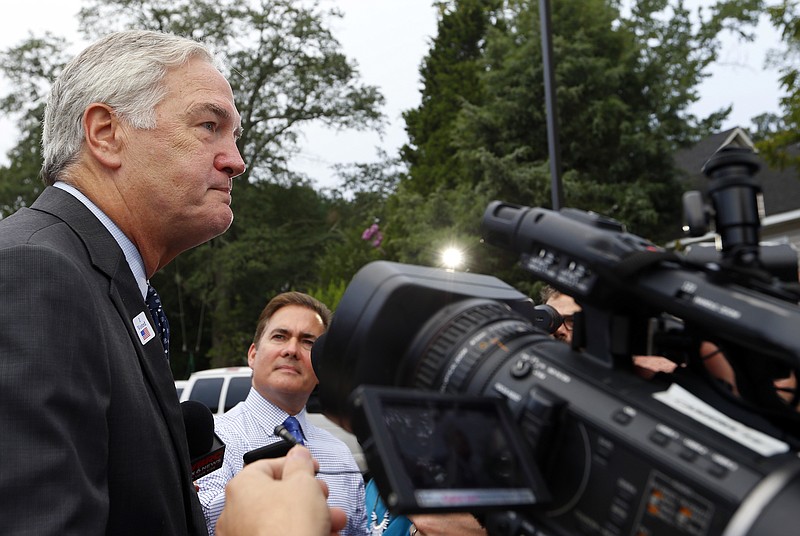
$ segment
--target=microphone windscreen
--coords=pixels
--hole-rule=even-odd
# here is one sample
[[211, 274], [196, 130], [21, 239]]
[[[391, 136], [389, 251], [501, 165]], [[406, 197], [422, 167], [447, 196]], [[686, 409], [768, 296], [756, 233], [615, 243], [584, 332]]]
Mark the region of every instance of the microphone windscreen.
[[208, 407], [201, 403], [196, 401], [186, 401], [181, 403], [184, 425], [186, 430], [187, 442], [189, 447], [190, 457], [193, 459], [210, 451], [214, 440], [214, 421], [213, 416]]

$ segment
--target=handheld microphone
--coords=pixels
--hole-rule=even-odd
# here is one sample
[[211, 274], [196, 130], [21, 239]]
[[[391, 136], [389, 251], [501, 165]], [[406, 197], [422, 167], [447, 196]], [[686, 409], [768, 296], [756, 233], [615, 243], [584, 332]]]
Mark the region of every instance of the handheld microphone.
[[202, 403], [195, 401], [186, 401], [181, 404], [191, 462], [192, 480], [196, 480], [220, 468], [224, 459], [225, 445], [215, 433], [213, 416], [208, 408]]
[[274, 429], [275, 435], [279, 437], [293, 446], [299, 443], [297, 440], [289, 431], [283, 424], [278, 424]]
[[[277, 458], [286, 456], [289, 450], [299, 443], [295, 437], [288, 430], [284, 425], [280, 424], [274, 428], [274, 434], [282, 439], [281, 441], [274, 443], [249, 451], [243, 455], [244, 466], [259, 459], [272, 458]], [[319, 470], [316, 474], [331, 475], [354, 474], [361, 474], [361, 470], [325, 471]]]
[[282, 425], [277, 425], [274, 429], [275, 435], [281, 438], [281, 441], [267, 445], [263, 447], [257, 448], [248, 452], [243, 455], [243, 459], [244, 465], [246, 465], [260, 459], [271, 458], [279, 458], [287, 455], [289, 450], [298, 443], [295, 437]]

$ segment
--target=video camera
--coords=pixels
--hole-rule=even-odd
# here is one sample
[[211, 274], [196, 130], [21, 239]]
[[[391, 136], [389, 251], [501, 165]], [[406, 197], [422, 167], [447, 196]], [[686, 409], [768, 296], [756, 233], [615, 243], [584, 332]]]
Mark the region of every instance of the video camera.
[[[774, 388], [776, 378], [797, 377], [800, 362], [798, 289], [773, 277], [759, 261], [758, 222], [749, 153], [735, 150], [718, 152], [706, 165], [718, 224], [724, 222], [722, 251], [718, 262], [696, 263], [631, 234], [613, 219], [575, 209], [549, 210], [492, 201], [482, 218], [485, 241], [517, 251], [526, 271], [576, 299], [581, 306], [582, 347], [570, 347], [536, 326], [533, 300], [495, 277], [380, 261], [366, 265], [354, 277], [339, 304], [329, 331], [316, 342], [311, 357], [320, 382], [319, 395], [324, 414], [356, 433], [383, 498], [394, 513], [465, 511], [480, 514], [490, 535], [765, 535], [790, 533], [800, 520], [800, 423], [796, 390], [789, 400]], [[634, 373], [633, 357], [646, 349], [648, 325], [664, 315], [679, 319], [685, 348], [707, 340], [718, 346], [735, 374], [735, 386], [725, 387], [707, 371], [696, 350], [675, 373], [646, 380]]]

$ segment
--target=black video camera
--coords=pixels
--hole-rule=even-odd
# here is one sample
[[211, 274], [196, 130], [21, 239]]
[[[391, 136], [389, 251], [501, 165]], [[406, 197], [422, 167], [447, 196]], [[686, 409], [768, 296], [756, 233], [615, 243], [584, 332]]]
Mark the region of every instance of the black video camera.
[[[800, 367], [799, 311], [796, 292], [759, 267], [757, 234], [748, 220], [741, 231], [728, 217], [720, 263], [697, 264], [627, 232], [614, 220], [574, 209], [550, 210], [492, 202], [482, 220], [487, 242], [519, 251], [523, 266], [535, 277], [574, 297], [582, 305], [585, 346], [579, 352], [535, 326], [533, 300], [494, 277], [385, 262], [370, 263], [358, 272], [346, 290], [328, 332], [316, 342], [312, 355], [323, 412], [357, 434], [384, 500], [395, 513], [459, 511], [480, 512], [491, 535], [782, 535], [800, 522], [800, 428], [796, 394], [788, 399], [774, 388], [775, 379], [795, 376]], [[647, 323], [665, 313], [680, 320], [686, 339], [712, 342], [720, 348], [736, 376], [735, 395], [707, 372], [698, 354], [673, 374], [646, 380], [634, 374], [633, 357], [643, 349]], [[714, 168], [718, 212], [738, 195], [749, 199], [749, 183], [731, 171], [739, 162], [725, 153], [726, 166]]]

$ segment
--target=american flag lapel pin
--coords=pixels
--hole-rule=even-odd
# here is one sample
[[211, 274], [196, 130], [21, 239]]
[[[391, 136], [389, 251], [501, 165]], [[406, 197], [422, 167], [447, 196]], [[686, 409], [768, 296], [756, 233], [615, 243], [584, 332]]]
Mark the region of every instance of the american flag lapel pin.
[[146, 312], [142, 312], [135, 317], [134, 317], [132, 321], [136, 332], [142, 344], [145, 344], [155, 337], [155, 331], [149, 322], [145, 313]]

